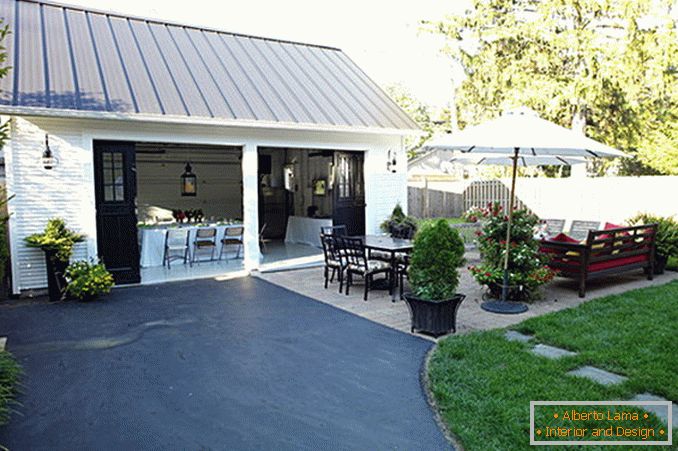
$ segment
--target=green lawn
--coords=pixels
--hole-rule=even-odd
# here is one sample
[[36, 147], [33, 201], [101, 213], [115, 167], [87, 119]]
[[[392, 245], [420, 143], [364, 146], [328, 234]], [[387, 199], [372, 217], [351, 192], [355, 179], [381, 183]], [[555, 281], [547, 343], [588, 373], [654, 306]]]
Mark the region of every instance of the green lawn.
[[455, 224], [464, 223], [466, 222], [463, 218], [457, 217], [453, 218], [446, 218], [449, 223], [451, 224]]
[[20, 372], [20, 368], [11, 354], [5, 351], [0, 351], [0, 426], [6, 424], [9, 419], [10, 409], [16, 394], [17, 382]]
[[[575, 308], [528, 320], [516, 326], [516, 330], [535, 335], [537, 341], [576, 351], [579, 355], [552, 361], [529, 353], [530, 344], [505, 341], [502, 331], [491, 331], [447, 338], [441, 341], [431, 358], [429, 368], [430, 386], [444, 422], [467, 450], [486, 450], [529, 449], [529, 400], [618, 400], [631, 398], [635, 393], [650, 392], [678, 402], [678, 281], [666, 285], [633, 291], [592, 301]], [[629, 380], [619, 385], [606, 387], [584, 379], [566, 376], [565, 372], [585, 364], [591, 365], [628, 376]]]

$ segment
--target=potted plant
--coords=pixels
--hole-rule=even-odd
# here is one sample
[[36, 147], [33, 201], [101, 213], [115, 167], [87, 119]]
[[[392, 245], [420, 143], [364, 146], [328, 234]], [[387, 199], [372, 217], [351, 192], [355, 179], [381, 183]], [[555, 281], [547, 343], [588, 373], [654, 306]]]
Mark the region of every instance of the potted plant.
[[398, 202], [393, 210], [390, 217], [381, 224], [381, 230], [389, 234], [394, 237], [410, 238], [414, 236], [417, 228], [417, 223], [415, 219], [405, 214], [402, 209], [402, 208]]
[[415, 237], [408, 273], [412, 291], [403, 295], [410, 311], [412, 323], [412, 332], [416, 330], [436, 336], [442, 335], [456, 330], [456, 315], [460, 304], [465, 299], [465, 295], [456, 292], [459, 281], [458, 269], [464, 262], [464, 244], [457, 231], [443, 218], [423, 225]]
[[85, 261], [78, 261], [71, 264], [66, 268], [65, 277], [67, 282], [66, 291], [67, 296], [82, 301], [93, 301], [103, 294], [109, 293], [114, 283], [113, 277], [103, 264], [93, 261], [89, 262]]
[[678, 256], [678, 221], [671, 217], [662, 217], [649, 214], [639, 214], [627, 221], [631, 225], [636, 225], [657, 224], [657, 228], [655, 240], [655, 251], [654, 274], [663, 274], [668, 260], [671, 257]]
[[51, 301], [57, 301], [62, 299], [66, 285], [65, 272], [72, 254], [74, 245], [84, 240], [84, 235], [79, 234], [67, 228], [63, 219], [59, 218], [54, 218], [49, 220], [43, 232], [34, 234], [25, 238], [25, 242], [28, 246], [42, 249], [45, 254], [47, 271], [49, 297]]
[[[530, 301], [536, 297], [539, 287], [553, 279], [555, 274], [546, 264], [546, 256], [539, 252], [539, 242], [534, 239], [534, 233], [539, 221], [537, 217], [525, 209], [516, 209], [513, 213], [509, 259], [509, 299], [516, 301]], [[488, 290], [487, 296], [497, 299], [501, 297], [503, 282], [503, 268], [506, 245], [506, 231], [508, 224], [508, 218], [499, 204], [489, 204], [483, 215], [483, 227], [478, 236], [479, 249], [482, 260], [480, 265], [468, 267], [471, 273], [479, 284], [487, 286]]]

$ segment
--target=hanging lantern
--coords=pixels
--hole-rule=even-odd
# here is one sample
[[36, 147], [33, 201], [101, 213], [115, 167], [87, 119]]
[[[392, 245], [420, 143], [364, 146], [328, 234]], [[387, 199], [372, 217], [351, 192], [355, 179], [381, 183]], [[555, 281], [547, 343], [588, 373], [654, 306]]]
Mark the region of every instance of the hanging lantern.
[[396, 153], [389, 149], [388, 151], [387, 158], [387, 171], [389, 171], [395, 174], [397, 170], [397, 166]]
[[186, 163], [185, 170], [181, 177], [181, 196], [197, 196], [197, 176], [192, 172], [192, 168], [190, 163]]
[[57, 161], [54, 155], [49, 146], [49, 139], [47, 133], [45, 136], [45, 148], [42, 154], [41, 161], [44, 169], [49, 170], [53, 169], [56, 165]]

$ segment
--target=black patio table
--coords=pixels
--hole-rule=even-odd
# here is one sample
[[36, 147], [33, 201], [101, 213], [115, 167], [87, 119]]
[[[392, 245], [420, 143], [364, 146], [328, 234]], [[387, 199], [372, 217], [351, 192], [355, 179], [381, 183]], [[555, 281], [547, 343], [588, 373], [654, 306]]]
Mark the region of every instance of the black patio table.
[[[382, 279], [375, 281], [372, 287], [375, 289], [389, 290], [389, 294], [393, 295], [396, 277], [396, 253], [400, 252], [405, 253], [409, 253], [413, 248], [413, 244], [412, 240], [398, 238], [394, 238], [387, 236], [366, 235], [364, 236], [354, 236], [362, 241], [365, 248], [369, 250], [375, 250], [390, 253], [391, 272], [388, 283], [381, 282]], [[395, 302], [395, 298], [392, 297], [392, 302]]]

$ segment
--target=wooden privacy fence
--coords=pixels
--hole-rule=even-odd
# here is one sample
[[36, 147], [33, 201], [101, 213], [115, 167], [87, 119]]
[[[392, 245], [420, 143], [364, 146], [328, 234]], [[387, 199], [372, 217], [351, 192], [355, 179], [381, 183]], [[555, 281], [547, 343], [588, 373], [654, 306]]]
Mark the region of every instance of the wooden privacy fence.
[[[501, 180], [483, 180], [473, 181], [466, 189], [463, 194], [463, 212], [474, 206], [483, 208], [489, 203], [499, 202], [506, 212], [510, 205], [510, 186], [505, 185]], [[526, 208], [523, 203], [517, 196], [514, 203], [519, 208]]]
[[[488, 203], [499, 202], [506, 211], [509, 207], [510, 189], [500, 180], [480, 180], [471, 182], [467, 187], [459, 192], [446, 191], [421, 187], [408, 187], [408, 210], [410, 215], [421, 218], [454, 217], [459, 217], [472, 206], [485, 207]], [[525, 206], [517, 197], [516, 204], [520, 209]]]
[[408, 213], [414, 217], [423, 218], [450, 217], [459, 217], [464, 212], [462, 195], [461, 193], [449, 192], [424, 188], [412, 187], [408, 187]]
[[[678, 204], [675, 200], [675, 194], [678, 190], [678, 176], [654, 176], [620, 177], [519, 178], [516, 182], [516, 207], [529, 209], [541, 218], [547, 219], [605, 221], [619, 224], [639, 212], [643, 212], [664, 216], [678, 216]], [[430, 182], [424, 187], [410, 186], [408, 190], [409, 213], [421, 218], [444, 217], [458, 217], [471, 206], [485, 207], [489, 202], [498, 202], [507, 210], [509, 205], [510, 179], [448, 182]]]

